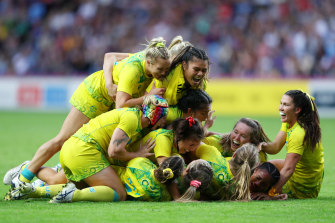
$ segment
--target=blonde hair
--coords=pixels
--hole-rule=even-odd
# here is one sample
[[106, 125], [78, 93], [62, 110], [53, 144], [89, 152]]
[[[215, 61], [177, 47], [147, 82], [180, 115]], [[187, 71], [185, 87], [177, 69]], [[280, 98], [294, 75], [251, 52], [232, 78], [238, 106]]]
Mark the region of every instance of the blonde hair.
[[249, 183], [251, 175], [251, 171], [259, 164], [259, 159], [258, 150], [256, 146], [250, 143], [243, 144], [239, 149], [238, 148], [229, 162], [231, 171], [235, 177], [232, 178], [232, 182], [229, 186], [233, 186], [233, 192], [229, 199], [236, 200], [251, 200], [250, 193]]
[[[186, 191], [182, 196], [182, 197], [177, 200], [180, 202], [185, 202], [194, 200], [194, 198], [198, 189], [201, 191], [207, 188], [209, 185], [211, 181], [213, 176], [213, 172], [212, 168], [208, 162], [202, 159], [198, 159], [191, 162], [188, 166], [188, 172], [184, 179], [186, 185], [190, 185]], [[191, 182], [195, 180], [202, 184], [198, 187], [192, 186]]]
[[170, 53], [166, 47], [165, 45], [166, 41], [161, 37], [156, 37], [158, 38], [154, 38], [146, 45], [146, 49], [144, 50], [145, 58], [151, 62], [155, 62], [157, 58], [161, 58], [166, 60], [170, 58]]
[[178, 55], [183, 55], [185, 51], [186, 51], [188, 47], [193, 46], [190, 42], [186, 41], [183, 41], [183, 37], [179, 35], [179, 36], [174, 37], [169, 46], [168, 49], [171, 55], [172, 60], [173, 59]]

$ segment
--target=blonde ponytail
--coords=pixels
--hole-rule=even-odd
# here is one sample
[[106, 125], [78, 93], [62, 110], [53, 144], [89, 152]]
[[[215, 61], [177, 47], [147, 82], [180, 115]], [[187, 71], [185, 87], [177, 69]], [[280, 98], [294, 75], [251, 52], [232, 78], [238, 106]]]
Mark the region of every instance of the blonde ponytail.
[[145, 58], [151, 62], [152, 63], [154, 63], [158, 57], [159, 58], [166, 59], [166, 60], [170, 58], [170, 54], [168, 50], [165, 45], [166, 43], [166, 41], [161, 37], [156, 37], [158, 38], [153, 38], [148, 44], [145, 50], [144, 49], [145, 57]]
[[250, 200], [250, 192], [249, 183], [251, 174], [251, 170], [255, 168], [259, 163], [259, 158], [258, 151], [257, 147], [250, 143], [243, 144], [239, 149], [237, 149], [232, 158], [229, 162], [231, 170], [234, 176], [230, 185], [234, 188], [230, 199], [233, 200]]
[[176, 36], [171, 42], [168, 48], [169, 52], [170, 52], [171, 58], [173, 61], [178, 60], [189, 48], [193, 46], [190, 42], [186, 41], [183, 41], [183, 40], [182, 36]]

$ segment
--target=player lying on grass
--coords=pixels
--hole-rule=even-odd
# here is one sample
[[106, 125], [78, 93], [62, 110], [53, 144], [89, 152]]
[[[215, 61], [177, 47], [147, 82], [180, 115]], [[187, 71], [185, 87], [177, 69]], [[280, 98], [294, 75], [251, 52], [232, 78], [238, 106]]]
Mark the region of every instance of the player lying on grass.
[[272, 161], [265, 162], [256, 167], [252, 172], [252, 174], [250, 180], [250, 186], [251, 198], [254, 200], [285, 200], [288, 198], [287, 194], [280, 194], [273, 196], [271, 196], [268, 194], [272, 186], [276, 184], [280, 178], [280, 174], [279, 169], [272, 163], [276, 163], [277, 160], [270, 160]]
[[[188, 201], [194, 198], [195, 191], [205, 189], [209, 184], [212, 178], [212, 170], [208, 162], [201, 160], [196, 160], [191, 163], [184, 170], [184, 162], [182, 158], [178, 156], [172, 156], [163, 161], [160, 167], [156, 167], [149, 159], [140, 157], [129, 160], [127, 167], [112, 166], [115, 171], [119, 175], [127, 193], [127, 200], [152, 201], [168, 201], [173, 200], [167, 190], [167, 185], [182, 175], [180, 181], [185, 185], [189, 185], [187, 191], [180, 201]], [[48, 198], [53, 197], [50, 203], [61, 203], [83, 201], [103, 201], [108, 202], [115, 201], [113, 197], [109, 195], [106, 186], [98, 186], [86, 188], [81, 190], [76, 188], [75, 184], [71, 183], [64, 185], [53, 185], [41, 187], [35, 187], [29, 183], [25, 183], [18, 188], [6, 193], [5, 200], [19, 200], [31, 198]], [[107, 193], [102, 193], [105, 188]]]
[[282, 96], [279, 109], [282, 125], [281, 129], [272, 143], [262, 143], [260, 147], [264, 151], [270, 154], [275, 154], [281, 151], [281, 150], [286, 143], [287, 152], [285, 160], [281, 161], [280, 179], [273, 187], [270, 191], [271, 196], [282, 192], [288, 194], [289, 197], [301, 199], [306, 198], [316, 198], [319, 193], [323, 179], [324, 169], [324, 164], [323, 147], [321, 141], [321, 130], [319, 122], [319, 117], [316, 105], [312, 96], [299, 90], [289, 90]]

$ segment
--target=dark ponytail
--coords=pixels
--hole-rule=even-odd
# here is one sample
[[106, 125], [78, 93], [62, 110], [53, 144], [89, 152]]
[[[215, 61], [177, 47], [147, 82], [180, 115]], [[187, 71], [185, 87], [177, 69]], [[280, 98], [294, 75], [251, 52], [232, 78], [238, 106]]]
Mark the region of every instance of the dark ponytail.
[[305, 131], [305, 136], [303, 141], [303, 145], [305, 145], [313, 149], [314, 149], [321, 140], [321, 131], [318, 111], [315, 102], [314, 104], [314, 99], [307, 94], [299, 90], [289, 90], [284, 94], [291, 97], [296, 108], [300, 108], [301, 110], [298, 115], [298, 123]]

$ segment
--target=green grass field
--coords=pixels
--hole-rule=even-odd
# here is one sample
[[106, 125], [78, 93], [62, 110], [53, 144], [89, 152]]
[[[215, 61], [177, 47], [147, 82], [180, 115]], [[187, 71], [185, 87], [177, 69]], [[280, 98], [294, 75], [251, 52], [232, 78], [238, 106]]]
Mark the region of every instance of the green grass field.
[[[140, 202], [96, 203], [84, 202], [65, 204], [49, 204], [48, 200], [0, 201], [0, 223], [35, 222], [69, 222], [73, 223], [96, 222], [139, 222], [144, 220], [151, 222], [200, 222], [204, 223], [211, 222], [265, 222], [317, 222], [335, 222], [335, 165], [331, 165], [335, 162], [335, 142], [334, 138], [335, 128], [335, 119], [322, 119], [321, 123], [325, 153], [325, 176], [320, 195], [317, 199], [276, 201], [230, 202], [206, 202], [186, 203], [164, 202], [160, 203], [152, 202]], [[0, 137], [1, 143], [0, 147], [1, 153], [0, 172], [1, 180], [7, 170], [32, 157], [39, 146], [57, 134], [66, 116], [66, 113], [36, 113], [0, 112]], [[252, 117], [260, 121], [269, 137], [273, 140], [280, 127], [280, 117]], [[212, 131], [229, 132], [239, 117], [218, 117]], [[8, 190], [9, 186], [1, 185], [0, 192], [2, 198]], [[285, 158], [285, 149], [279, 154], [268, 159]], [[58, 161], [58, 155], [49, 161], [46, 165], [55, 165]]]

